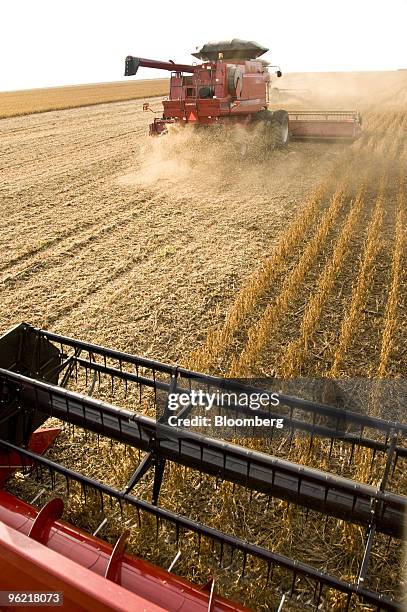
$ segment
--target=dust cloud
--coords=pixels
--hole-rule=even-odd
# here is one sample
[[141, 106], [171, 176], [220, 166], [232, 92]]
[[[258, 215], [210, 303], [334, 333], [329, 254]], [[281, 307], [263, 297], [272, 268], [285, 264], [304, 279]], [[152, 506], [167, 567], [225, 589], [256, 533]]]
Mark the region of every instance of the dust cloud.
[[[154, 194], [168, 196], [171, 200], [192, 199], [198, 204], [200, 200], [212, 198], [239, 201], [261, 198], [290, 198], [286, 185], [298, 183], [300, 187], [313, 186], [312, 177], [323, 174], [331, 168], [337, 157], [350, 148], [361, 150], [374, 136], [369, 127], [376, 121], [376, 113], [397, 112], [407, 106], [407, 72], [396, 71], [392, 72], [350, 73], [292, 73], [272, 81], [271, 88], [277, 86], [282, 90], [277, 101], [270, 105], [271, 109], [281, 108], [290, 110], [358, 110], [362, 113], [364, 130], [362, 138], [355, 143], [323, 142], [290, 142], [286, 150], [270, 151], [266, 145], [261, 123], [249, 129], [243, 125], [193, 126], [169, 125], [169, 134], [158, 137], [149, 137], [147, 124], [143, 137], [138, 140], [132, 168], [117, 180], [127, 190], [147, 189]], [[383, 152], [381, 148], [383, 144], [380, 140], [369, 147], [370, 159], [361, 159], [360, 166], [375, 164], [376, 170], [378, 159], [387, 157], [388, 142]]]
[[312, 169], [318, 165], [323, 167], [331, 163], [344, 147], [340, 144], [314, 143], [290, 143], [286, 149], [271, 151], [267, 148], [265, 136], [261, 125], [249, 129], [242, 125], [201, 127], [170, 125], [169, 134], [157, 137], [145, 137], [135, 161], [135, 170], [119, 178], [120, 184], [130, 187], [146, 187], [156, 191], [173, 194], [177, 192], [184, 195], [192, 191], [205, 197], [227, 192], [240, 199], [261, 192], [271, 195], [287, 181], [302, 176], [307, 169], [312, 175]]
[[273, 80], [271, 86], [282, 90], [278, 99], [272, 100], [272, 108], [282, 107], [302, 110], [309, 109], [314, 110], [357, 110], [361, 111], [390, 109], [396, 111], [405, 109], [407, 105], [407, 71], [377, 72], [370, 72], [313, 73], [293, 73], [284, 75], [281, 79]]

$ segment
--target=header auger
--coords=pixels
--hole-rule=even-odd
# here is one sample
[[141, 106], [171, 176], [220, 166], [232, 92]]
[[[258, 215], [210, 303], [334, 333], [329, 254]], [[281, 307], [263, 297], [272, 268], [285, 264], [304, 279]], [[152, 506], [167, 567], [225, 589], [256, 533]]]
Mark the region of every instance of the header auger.
[[[187, 65], [128, 56], [125, 65], [125, 76], [134, 76], [140, 67], [154, 68], [171, 71], [169, 97], [163, 101], [164, 112], [161, 118], [155, 118], [150, 127], [150, 135], [160, 135], [167, 132], [168, 124], [175, 123], [183, 125], [206, 126], [218, 124], [239, 123], [248, 126], [262, 122], [267, 136], [267, 144], [270, 149], [279, 148], [286, 145], [290, 139], [332, 139], [355, 140], [361, 134], [361, 117], [356, 111], [323, 111], [289, 112], [282, 110], [269, 110], [270, 92], [270, 83], [269, 62], [258, 58], [269, 50], [254, 42], [234, 39], [207, 44], [192, 55], [202, 60], [201, 64]], [[282, 76], [281, 70], [274, 65], [277, 77]], [[143, 107], [148, 110], [148, 103]]]

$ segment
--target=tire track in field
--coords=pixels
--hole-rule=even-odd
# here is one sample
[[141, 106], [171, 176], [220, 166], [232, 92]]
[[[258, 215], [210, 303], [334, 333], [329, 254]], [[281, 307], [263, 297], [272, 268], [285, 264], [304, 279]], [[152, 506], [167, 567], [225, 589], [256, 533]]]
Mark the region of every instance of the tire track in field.
[[71, 159], [61, 156], [55, 160], [52, 155], [40, 163], [35, 164], [30, 168], [24, 167], [24, 171], [18, 173], [13, 177], [8, 178], [4, 176], [0, 192], [7, 204], [7, 198], [13, 199], [18, 191], [20, 197], [30, 197], [35, 196], [44, 198], [47, 192], [54, 193], [62, 184], [65, 190], [75, 187], [75, 182], [82, 179], [84, 186], [87, 180], [94, 180], [107, 174], [111, 174], [115, 167], [122, 169], [124, 164], [129, 163], [129, 155], [132, 155], [134, 150], [138, 150], [138, 140], [133, 138], [127, 142], [118, 140], [114, 148], [108, 147], [101, 148], [100, 151], [93, 151], [89, 148], [87, 157], [81, 157], [80, 153]]
[[[73, 143], [69, 143], [69, 147], [64, 146], [64, 152], [57, 152], [53, 157], [54, 164], [60, 157], [62, 159], [69, 155], [76, 153], [80, 153], [82, 154], [85, 149], [94, 147], [116, 139], [120, 139], [126, 137], [132, 137], [141, 135], [144, 132], [143, 127], [105, 137], [101, 139], [92, 140], [89, 142], [83, 142], [79, 139]], [[17, 163], [3, 166], [3, 171], [11, 169], [20, 169], [23, 167], [35, 167], [38, 163], [38, 159], [36, 155], [27, 160]], [[60, 143], [54, 141], [54, 138], [52, 143], [57, 151], [60, 149]]]
[[[92, 207], [97, 208], [97, 203], [95, 196], [100, 191], [101, 202], [105, 205], [105, 200], [109, 200], [109, 195], [112, 191], [112, 198], [116, 197], [112, 185], [124, 162], [119, 160], [114, 162], [95, 163], [90, 167], [73, 176], [68, 176], [68, 180], [65, 180], [66, 175], [63, 171], [60, 176], [52, 177], [40, 192], [36, 184], [24, 191], [18, 191], [19, 205], [17, 211], [15, 204], [15, 194], [5, 198], [5, 204], [3, 209], [6, 214], [14, 207], [15, 213], [7, 215], [10, 226], [16, 227], [18, 223], [27, 223], [27, 218], [33, 217], [37, 212], [37, 210], [52, 216], [57, 209], [57, 204], [67, 207], [62, 211], [65, 219], [71, 216], [73, 205], [83, 205], [83, 199], [87, 197]], [[35, 219], [37, 226], [44, 225], [47, 221], [43, 219], [44, 213]], [[6, 204], [8, 198], [10, 203]], [[64, 180], [60, 181], [62, 176]], [[52, 225], [49, 229], [53, 229]]]
[[[25, 319], [32, 318], [33, 312], [40, 313], [45, 324], [50, 324], [64, 314], [73, 310], [88, 296], [92, 296], [115, 279], [124, 276], [129, 269], [134, 266], [140, 257], [140, 253], [149, 251], [148, 240], [134, 245], [134, 225], [127, 219], [120, 233], [120, 243], [115, 233], [108, 235], [100, 234], [98, 242], [90, 241], [89, 249], [77, 252], [73, 247], [70, 263], [63, 259], [55, 262], [55, 266], [43, 269], [41, 274], [23, 280], [22, 286], [18, 292], [14, 291], [12, 286], [7, 290], [3, 290], [3, 308], [5, 313], [15, 310], [17, 301], [19, 310]], [[140, 210], [130, 212], [130, 218], [136, 219], [139, 215]], [[127, 250], [123, 253], [123, 245], [127, 245]], [[145, 204], [143, 208], [148, 209], [149, 205]]]
[[[99, 191], [104, 215], [114, 213], [117, 206], [120, 210], [123, 206], [118, 202], [119, 190], [112, 191], [112, 185], [117, 175], [121, 173], [124, 163], [128, 162], [127, 141], [122, 130], [120, 134], [97, 140], [104, 145], [98, 145], [99, 153], [91, 158], [91, 166], [83, 167], [83, 159], [67, 158], [66, 164], [60, 162], [65, 160], [66, 149], [59, 159], [52, 158], [52, 163], [58, 170], [57, 174], [53, 173], [51, 180], [48, 171], [47, 180], [43, 181], [40, 170], [36, 168], [36, 178], [25, 168], [23, 173], [28, 175], [26, 181], [31, 183], [29, 188], [19, 192], [19, 204], [16, 208], [12, 187], [9, 184], [9, 196], [6, 195], [2, 209], [8, 217], [7, 229], [3, 233], [2, 250], [4, 254], [3, 261], [10, 257], [9, 261], [3, 264], [0, 269], [4, 271], [24, 261], [28, 261], [36, 254], [43, 254], [61, 240], [67, 240], [77, 232], [95, 226], [101, 217], [98, 204], [93, 194], [89, 198], [90, 190]], [[88, 201], [95, 210], [97, 221], [85, 223], [79, 218], [79, 227], [75, 220], [75, 214], [80, 217], [81, 207], [84, 215], [90, 211]], [[31, 225], [32, 231], [28, 235], [41, 234], [41, 240], [30, 244], [30, 238], [27, 247], [27, 220], [30, 216], [35, 221]], [[18, 241], [22, 244], [23, 252], [18, 253]], [[79, 174], [73, 168], [72, 161], [75, 161]], [[142, 128], [136, 128], [131, 134], [140, 132]], [[16, 179], [17, 184], [21, 183], [20, 175]], [[36, 183], [42, 183], [40, 191]], [[50, 227], [54, 235], [49, 236]], [[52, 208], [47, 204], [52, 200]], [[69, 203], [69, 209], [64, 206]]]
[[[77, 153], [79, 162], [81, 157], [81, 152], [75, 149], [89, 149], [96, 145], [100, 146], [112, 139], [123, 139], [146, 132], [146, 120], [142, 118], [142, 114], [131, 106], [127, 109], [117, 109], [111, 108], [109, 114], [82, 113], [83, 117], [67, 117], [67, 112], [63, 112], [50, 120], [50, 130], [53, 138], [46, 142], [40, 142], [41, 133], [33, 136], [29, 133], [23, 136], [17, 132], [12, 139], [5, 140], [7, 132], [2, 129], [3, 137], [0, 143], [0, 153], [7, 144], [9, 156], [2, 155], [2, 164], [6, 170], [6, 159], [10, 158], [9, 170], [12, 166], [18, 170], [29, 164], [34, 168], [41, 162], [43, 157], [47, 158], [52, 154], [54, 162], [66, 156], [72, 164], [73, 159], [70, 155]], [[33, 124], [33, 116], [24, 118], [26, 123]], [[3, 127], [11, 122], [4, 119], [0, 126]], [[14, 145], [15, 150], [10, 149], [10, 145]], [[126, 132], [122, 131], [125, 126], [127, 128]], [[19, 123], [23, 123], [23, 117]], [[16, 164], [16, 156], [19, 160]]]
[[[101, 150], [100, 153], [94, 153], [93, 144], [80, 147], [71, 151], [72, 155], [77, 154], [77, 162], [73, 164], [71, 160], [66, 163], [58, 164], [59, 160], [64, 161], [68, 157], [66, 152], [55, 154], [51, 159], [51, 163], [46, 161], [42, 165], [35, 161], [30, 164], [22, 163], [18, 171], [14, 176], [8, 177], [4, 175], [2, 191], [19, 189], [24, 191], [24, 185], [29, 185], [25, 189], [30, 191], [35, 187], [43, 185], [46, 177], [48, 181], [50, 172], [52, 172], [52, 178], [55, 180], [62, 177], [67, 178], [76, 169], [83, 171], [84, 167], [94, 167], [103, 162], [109, 163], [109, 156], [116, 151]], [[123, 161], [128, 158], [128, 153], [124, 152], [132, 147], [136, 147], [135, 143], [142, 130], [130, 133], [128, 141], [115, 137], [101, 141], [105, 143], [111, 140], [118, 140], [117, 152], [121, 152], [121, 158]], [[82, 153], [86, 148], [89, 156]]]
[[[84, 223], [80, 226], [76, 226], [70, 231], [49, 241], [48, 243], [32, 252], [24, 254], [7, 263], [9, 264], [0, 268], [0, 271], [10, 271], [10, 268], [17, 267], [17, 270], [12, 270], [12, 272], [0, 280], [0, 285], [11, 286], [16, 290], [19, 284], [27, 281], [33, 273], [37, 274], [42, 269], [46, 269], [47, 273], [53, 267], [60, 264], [61, 258], [73, 256], [76, 251], [85, 247], [101, 238], [110, 232], [120, 229], [133, 218], [134, 213], [128, 211], [128, 204], [127, 202], [121, 206], [113, 205], [112, 208], [117, 216], [111, 221], [105, 225], [101, 225], [101, 221], [103, 217]], [[69, 239], [77, 235], [82, 232], [84, 236], [71, 242]], [[149, 199], [149, 206], [152, 206], [152, 200]], [[18, 266], [18, 264], [24, 264], [24, 267]], [[67, 247], [64, 243], [69, 241]]]
[[[20, 254], [13, 257], [0, 266], [0, 271], [3, 272], [10, 270], [15, 266], [28, 261], [33, 257], [43, 254], [46, 254], [47, 250], [61, 243], [61, 249], [64, 243], [78, 233], [91, 230], [93, 228], [97, 228], [100, 223], [110, 215], [115, 215], [128, 209], [128, 202], [122, 203], [121, 193], [116, 193], [115, 196], [108, 196], [110, 186], [108, 182], [105, 189], [105, 193], [100, 195], [99, 205], [95, 206], [97, 215], [90, 219], [89, 218], [90, 211], [86, 204], [90, 193], [85, 192], [78, 198], [72, 201], [69, 208], [74, 210], [75, 214], [72, 218], [72, 225], [67, 228], [67, 223], [62, 221], [62, 230], [54, 235], [49, 236], [47, 229], [48, 223], [52, 222], [53, 211], [47, 216], [42, 215], [41, 220], [43, 235], [47, 236], [40, 245], [32, 247]], [[19, 224], [23, 232], [26, 225], [26, 217], [24, 214], [20, 220], [12, 220], [13, 225], [10, 231], [10, 243], [13, 242], [14, 235], [18, 230]], [[140, 200], [144, 201], [148, 199], [148, 193], [142, 194]], [[83, 206], [86, 217], [80, 216], [80, 211]], [[37, 231], [41, 229], [41, 225], [36, 227]], [[3, 238], [4, 242], [7, 236], [5, 232]], [[108, 197], [108, 204], [104, 203]], [[6, 258], [6, 251], [3, 260]]]

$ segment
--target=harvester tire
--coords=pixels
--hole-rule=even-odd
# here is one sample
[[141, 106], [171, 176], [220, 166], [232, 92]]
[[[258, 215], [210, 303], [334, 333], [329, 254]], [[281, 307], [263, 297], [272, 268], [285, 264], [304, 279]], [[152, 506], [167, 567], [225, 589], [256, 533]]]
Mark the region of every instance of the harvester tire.
[[289, 122], [288, 113], [283, 110], [277, 110], [272, 113], [271, 121], [269, 125], [269, 145], [271, 149], [277, 149], [285, 147], [288, 143], [289, 139]]
[[288, 143], [289, 138], [288, 123], [288, 113], [283, 110], [272, 111], [265, 109], [266, 110], [259, 111], [256, 116], [256, 121], [261, 121], [264, 125], [267, 148], [272, 150], [285, 147]]
[[239, 66], [234, 67], [229, 67], [228, 72], [228, 90], [231, 95], [237, 99], [241, 97], [243, 81], [243, 69]]

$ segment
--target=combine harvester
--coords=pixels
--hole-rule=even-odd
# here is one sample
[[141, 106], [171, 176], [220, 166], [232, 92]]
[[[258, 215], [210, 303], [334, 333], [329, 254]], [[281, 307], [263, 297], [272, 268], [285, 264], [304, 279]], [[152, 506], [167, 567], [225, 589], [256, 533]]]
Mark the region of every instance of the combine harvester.
[[[262, 123], [267, 135], [267, 142], [270, 149], [284, 147], [290, 139], [339, 139], [353, 141], [361, 135], [361, 117], [357, 111], [301, 111], [269, 110], [268, 105], [271, 97], [269, 89], [270, 77], [267, 62], [258, 58], [269, 50], [254, 42], [233, 39], [233, 40], [206, 44], [193, 55], [198, 59], [203, 60], [202, 64], [186, 65], [128, 56], [125, 63], [125, 76], [136, 75], [139, 67], [154, 68], [171, 72], [169, 97], [163, 101], [164, 112], [162, 118], [155, 118], [150, 127], [150, 135], [166, 134], [168, 124], [174, 123], [185, 125], [205, 126], [230, 123], [239, 123], [249, 127]], [[144, 103], [143, 110], [150, 110], [149, 103]], [[278, 68], [276, 73], [279, 78], [282, 73]]]
[[[359, 601], [376, 610], [403, 610], [403, 604], [364, 585], [369, 582], [369, 564], [376, 534], [403, 540], [407, 497], [388, 490], [389, 476], [407, 460], [407, 426], [281, 394], [278, 415], [272, 409], [256, 412], [260, 416], [280, 418], [284, 412], [285, 435], [300, 435], [330, 440], [331, 452], [336, 443], [351, 448], [350, 462], [357, 448], [372, 449], [375, 457], [384, 457], [385, 468], [379, 486], [369, 485], [242, 447], [195, 431], [168, 426], [169, 393], [190, 393], [194, 389], [250, 393], [259, 389], [128, 354], [21, 324], [0, 337], [0, 451], [1, 455], [0, 526], [0, 590], [63, 591], [65, 610], [228, 611], [244, 611], [243, 607], [215, 595], [217, 587], [214, 577], [203, 588], [192, 584], [167, 571], [125, 553], [128, 522], [141, 525], [148, 515], [155, 522], [158, 545], [163, 524], [167, 525], [163, 545], [182, 550], [183, 537], [196, 544], [198, 556], [203, 542], [211, 541], [213, 554], [220, 565], [241, 562], [242, 576], [253, 558], [264, 565], [262, 588], [269, 589], [271, 603], [302, 593], [304, 609], [322, 609], [326, 590], [344, 595], [347, 609]], [[198, 521], [165, 508], [159, 501], [166, 465], [174, 463], [275, 499], [316, 511], [321, 519], [331, 517], [366, 528], [366, 546], [356, 582], [350, 582]], [[50, 416], [57, 425], [77, 428], [84, 435], [119, 442], [139, 451], [142, 457], [122, 490], [43, 455], [61, 429], [43, 427]], [[25, 473], [26, 478], [44, 488], [70, 491], [69, 487], [80, 485], [85, 502], [91, 491], [98, 497], [102, 511], [108, 503], [117, 505], [118, 513], [126, 511], [122, 534], [113, 548], [95, 536], [109, 517], [109, 513], [93, 536], [62, 520], [63, 502], [57, 496], [39, 510], [6, 491], [6, 481], [15, 470]], [[153, 475], [151, 501], [139, 497], [134, 489], [147, 472]], [[218, 414], [253, 416], [253, 412], [245, 406], [217, 406]], [[126, 398], [132, 409], [119, 408], [97, 397], [98, 392]], [[176, 412], [177, 418], [192, 417], [197, 409], [192, 401]], [[147, 404], [157, 409], [157, 420], [139, 413]], [[279, 582], [273, 581], [273, 568], [278, 568]], [[281, 573], [286, 577], [282, 589]]]

